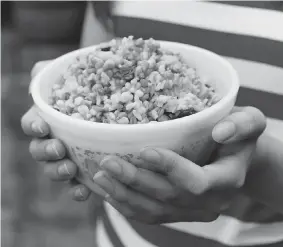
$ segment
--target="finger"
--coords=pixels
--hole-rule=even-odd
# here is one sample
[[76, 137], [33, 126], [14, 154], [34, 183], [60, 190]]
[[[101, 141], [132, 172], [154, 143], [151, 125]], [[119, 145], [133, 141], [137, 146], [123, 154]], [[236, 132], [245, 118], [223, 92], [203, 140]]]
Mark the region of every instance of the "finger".
[[63, 160], [52, 162], [45, 162], [43, 168], [44, 166], [44, 174], [50, 178], [51, 180], [58, 181], [70, 180], [70, 179], [74, 178], [77, 172], [77, 167], [75, 163], [68, 159], [63, 159]]
[[203, 169], [205, 176], [205, 180], [207, 180], [208, 186], [210, 189], [227, 188], [225, 189], [241, 188], [245, 181], [246, 174], [250, 166], [253, 152], [255, 147], [255, 143], [251, 141], [249, 142], [245, 141], [240, 143], [234, 144], [230, 144], [221, 151], [220, 152], [220, 156], [222, 156], [218, 160], [211, 164], [204, 166]]
[[44, 61], [40, 61], [36, 63], [33, 67], [31, 71], [31, 78], [35, 77], [37, 73], [45, 67], [46, 67], [46, 65], [50, 63], [53, 60], [46, 60]]
[[30, 144], [30, 146], [29, 150], [33, 158], [38, 161], [61, 160], [59, 159], [61, 159], [65, 157], [66, 151], [64, 146], [59, 140], [55, 139], [41, 140], [43, 139], [33, 139]]
[[134, 211], [149, 212], [153, 215], [157, 216], [158, 215], [162, 215], [165, 213], [162, 204], [156, 200], [147, 197], [139, 193], [132, 190], [113, 178], [104, 171], [99, 171], [94, 177], [94, 182], [102, 188], [108, 194], [105, 199], [108, 200], [111, 198], [119, 202], [129, 204]]
[[215, 126], [212, 133], [212, 136], [215, 141], [219, 143], [229, 143], [258, 137], [264, 130], [266, 126], [266, 121], [265, 117], [262, 112], [257, 109], [253, 107], [245, 107], [243, 108], [238, 108], [230, 115]]
[[90, 189], [88, 189], [85, 185], [79, 184], [71, 188], [69, 192], [71, 195], [73, 199], [73, 200], [78, 201], [84, 201], [88, 199], [91, 193]]
[[117, 157], [109, 156], [102, 160], [100, 165], [102, 169], [106, 171], [114, 178], [128, 187], [132, 188], [134, 190], [144, 194], [150, 197], [163, 201], [171, 201], [176, 197], [176, 193], [173, 185], [159, 174], [153, 173], [152, 171], [139, 168], [136, 167], [130, 163], [124, 160]]
[[49, 133], [49, 128], [48, 126], [37, 113], [35, 105], [28, 110], [28, 112], [22, 117], [21, 121], [21, 125], [24, 132], [27, 135], [35, 137], [43, 137], [48, 135]]
[[188, 190], [194, 194], [199, 194], [206, 190], [207, 186], [204, 175], [203, 169], [199, 166], [192, 162], [182, 157], [173, 151], [160, 148], [149, 148], [149, 147], [142, 150], [140, 154], [141, 158], [146, 161], [157, 169], [159, 169], [159, 172], [167, 176], [168, 180], [176, 185], [177, 185], [186, 190]]

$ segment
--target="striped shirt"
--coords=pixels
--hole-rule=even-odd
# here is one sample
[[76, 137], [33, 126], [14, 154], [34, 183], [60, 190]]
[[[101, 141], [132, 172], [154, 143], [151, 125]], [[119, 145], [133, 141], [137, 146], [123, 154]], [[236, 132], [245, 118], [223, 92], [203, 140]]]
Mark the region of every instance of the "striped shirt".
[[[112, 10], [115, 35], [120, 37], [132, 35], [139, 37], [173, 41], [190, 44], [208, 49], [225, 57], [238, 71], [241, 83], [237, 105], [243, 106], [251, 105], [261, 109], [268, 118], [268, 129], [270, 133], [283, 140], [283, 8], [281, 3], [282, 12], [277, 10], [265, 8], [268, 3], [260, 2], [256, 4], [251, 2], [224, 2], [158, 1], [126, 1], [122, 2], [116, 2]], [[150, 247], [154, 246], [167, 247], [177, 246], [182, 247], [196, 247], [252, 246], [271, 247], [283, 247], [283, 216], [244, 196], [238, 196], [228, 210], [215, 221], [210, 223], [177, 223], [153, 226], [140, 223], [126, 219], [110, 206], [106, 204], [97, 225], [96, 234], [98, 246], [105, 247], [113, 246], [118, 247]], [[105, 32], [100, 24], [96, 21], [94, 12], [88, 7], [85, 23], [83, 38], [84, 44], [96, 43], [100, 42], [100, 35]], [[280, 8], [280, 3], [276, 3]]]

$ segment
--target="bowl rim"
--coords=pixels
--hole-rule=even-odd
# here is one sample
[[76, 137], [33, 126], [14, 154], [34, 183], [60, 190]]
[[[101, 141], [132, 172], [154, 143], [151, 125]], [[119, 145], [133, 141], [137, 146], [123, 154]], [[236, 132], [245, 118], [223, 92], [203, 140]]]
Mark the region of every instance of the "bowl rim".
[[215, 104], [204, 110], [189, 116], [168, 121], [139, 124], [119, 124], [99, 123], [73, 118], [63, 113], [57, 111], [47, 103], [40, 97], [40, 82], [41, 78], [52, 71], [53, 67], [72, 56], [77, 56], [82, 53], [86, 53], [91, 51], [97, 47], [104, 44], [104, 43], [88, 47], [75, 50], [65, 54], [53, 60], [36, 75], [31, 81], [29, 90], [35, 104], [42, 112], [54, 118], [65, 125], [71, 125], [86, 129], [90, 129], [105, 130], [106, 127], [109, 130], [120, 131], [135, 132], [147, 128], [148, 130], [167, 129], [175, 125], [191, 122], [204, 120], [211, 116], [223, 108], [237, 95], [239, 88], [239, 78], [238, 74], [231, 64], [226, 59], [215, 53], [206, 49], [187, 44], [176, 42], [157, 40], [162, 45], [178, 46], [181, 48], [192, 50], [196, 50], [208, 56], [213, 56], [216, 61], [223, 64], [227, 69], [231, 75], [232, 80], [231, 82], [231, 86], [227, 94], [223, 97]]

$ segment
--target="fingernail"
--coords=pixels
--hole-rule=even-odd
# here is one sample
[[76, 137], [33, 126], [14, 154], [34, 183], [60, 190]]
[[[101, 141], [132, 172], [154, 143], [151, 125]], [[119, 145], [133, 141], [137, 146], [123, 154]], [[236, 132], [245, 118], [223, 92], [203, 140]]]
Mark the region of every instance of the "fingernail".
[[113, 191], [113, 185], [112, 183], [107, 176], [105, 176], [104, 172], [99, 172], [95, 174], [93, 178], [93, 181], [98, 185], [104, 190], [106, 191], [104, 192], [111, 194]]
[[39, 125], [36, 121], [31, 124], [31, 128], [33, 132], [43, 134], [44, 133], [40, 125], [40, 123]]
[[58, 167], [58, 173], [60, 176], [67, 177], [71, 177], [71, 173], [69, 171], [66, 163]]
[[46, 150], [47, 148], [47, 152], [51, 155], [55, 155], [53, 154], [55, 153], [57, 157], [61, 157], [60, 156], [55, 144], [53, 143], [49, 144], [48, 143]]
[[100, 164], [100, 166], [101, 168], [106, 170], [117, 175], [120, 175], [122, 172], [121, 166], [116, 161], [112, 159], [104, 159]]
[[154, 149], [146, 147], [147, 148], [145, 148], [141, 150], [140, 155], [142, 159], [157, 163], [159, 163], [161, 158], [160, 159], [160, 154]]
[[77, 188], [75, 191], [75, 196], [78, 200], [79, 199], [83, 200], [84, 198], [84, 196], [82, 192], [81, 188]]
[[236, 131], [236, 127], [234, 123], [229, 121], [227, 121], [219, 124], [215, 127], [212, 133], [214, 140], [220, 143], [222, 143], [230, 139], [235, 135]]

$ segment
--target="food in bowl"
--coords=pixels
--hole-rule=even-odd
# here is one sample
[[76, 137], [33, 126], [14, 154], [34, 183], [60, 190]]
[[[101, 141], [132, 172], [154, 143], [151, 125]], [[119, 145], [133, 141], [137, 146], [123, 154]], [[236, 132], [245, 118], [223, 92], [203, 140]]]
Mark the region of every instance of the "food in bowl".
[[96, 122], [115, 124], [140, 124], [152, 122], [161, 122], [187, 116], [204, 110], [220, 100], [212, 86], [200, 78], [195, 68], [190, 67], [185, 61], [181, 54], [162, 48], [158, 42], [152, 39], [145, 40], [141, 39], [135, 39], [131, 36], [123, 39], [115, 39], [108, 43], [98, 46], [86, 56], [79, 56], [64, 72], [61, 79], [53, 85], [50, 103], [56, 110], [75, 118]]

